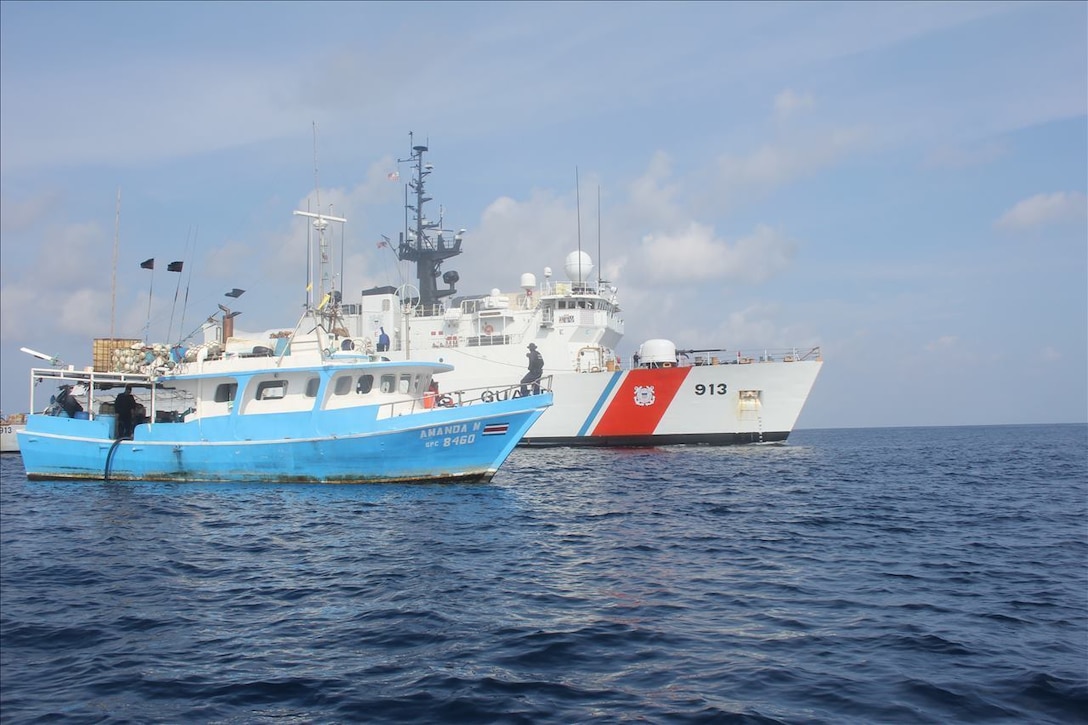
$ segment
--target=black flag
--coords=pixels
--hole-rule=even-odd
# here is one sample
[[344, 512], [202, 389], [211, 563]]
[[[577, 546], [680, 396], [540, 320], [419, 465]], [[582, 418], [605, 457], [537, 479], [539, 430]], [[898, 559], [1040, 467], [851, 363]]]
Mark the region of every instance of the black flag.
[[183, 261], [175, 261], [170, 263], [169, 263], [167, 268], [169, 272], [181, 272], [183, 267]]
[[225, 296], [236, 298], [240, 297], [245, 291], [245, 290], [237, 288], [233, 288], [231, 292], [225, 293]]
[[144, 269], [154, 269], [154, 258], [150, 258], [141, 263], [140, 267]]

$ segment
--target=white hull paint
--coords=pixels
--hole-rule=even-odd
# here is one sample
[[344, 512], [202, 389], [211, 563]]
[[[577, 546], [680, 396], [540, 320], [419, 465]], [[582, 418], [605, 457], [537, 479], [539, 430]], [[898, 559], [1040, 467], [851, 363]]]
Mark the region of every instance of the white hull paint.
[[[693, 364], [650, 368], [646, 367], [576, 372], [562, 367], [566, 343], [543, 336], [533, 336], [545, 357], [545, 375], [551, 375], [555, 404], [538, 419], [524, 439], [522, 445], [578, 445], [597, 446], [691, 444], [725, 444], [784, 441], [792, 430], [823, 363], [818, 357], [805, 360], [787, 353], [766, 361], [724, 362]], [[497, 381], [516, 385], [525, 371], [525, 344], [518, 335], [518, 342], [499, 346], [463, 348], [441, 347], [426, 349], [419, 344], [410, 351], [413, 358], [453, 364], [454, 370], [439, 377], [443, 391], [494, 385]], [[398, 359], [402, 352], [393, 350], [383, 354]], [[411, 323], [418, 328], [428, 324], [418, 318]]]
[[0, 453], [18, 453], [19, 449], [17, 436], [17, 432], [25, 428], [25, 424], [12, 425], [7, 423], [0, 425]]

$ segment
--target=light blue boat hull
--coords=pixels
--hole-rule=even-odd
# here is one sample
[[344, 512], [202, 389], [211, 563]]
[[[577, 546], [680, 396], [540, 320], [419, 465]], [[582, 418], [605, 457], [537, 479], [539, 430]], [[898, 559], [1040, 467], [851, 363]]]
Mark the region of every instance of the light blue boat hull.
[[457, 408], [436, 408], [423, 413], [375, 420], [372, 409], [282, 413], [254, 416], [228, 416], [191, 422], [139, 424], [131, 440], [114, 441], [114, 420], [109, 415], [90, 420], [32, 414], [18, 439], [28, 479], [349, 483], [436, 481], [489, 481], [534, 422], [552, 402], [551, 393], [533, 397], [538, 406], [527, 409], [525, 398]]

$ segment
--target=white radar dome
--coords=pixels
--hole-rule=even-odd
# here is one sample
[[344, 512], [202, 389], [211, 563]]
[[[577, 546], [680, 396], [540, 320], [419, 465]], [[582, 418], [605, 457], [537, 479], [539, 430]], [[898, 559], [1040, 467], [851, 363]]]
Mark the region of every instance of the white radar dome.
[[675, 345], [672, 341], [665, 339], [651, 339], [643, 342], [639, 349], [639, 353], [640, 363], [644, 365], [653, 363], [662, 364], [675, 364], [677, 359]]
[[565, 265], [565, 269], [570, 280], [574, 282], [584, 282], [590, 278], [594, 268], [591, 258], [587, 253], [576, 251], [570, 253], [566, 258]]
[[535, 275], [532, 273], [522, 273], [520, 280], [520, 284], [523, 289], [531, 289], [535, 288], [537, 283]]

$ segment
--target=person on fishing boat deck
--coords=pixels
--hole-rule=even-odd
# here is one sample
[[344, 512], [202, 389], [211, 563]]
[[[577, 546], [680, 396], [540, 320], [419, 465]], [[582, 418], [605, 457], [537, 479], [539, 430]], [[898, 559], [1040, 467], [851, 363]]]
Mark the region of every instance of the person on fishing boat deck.
[[384, 352], [389, 350], [390, 338], [384, 330], [384, 327], [380, 327], [380, 333], [378, 338], [377, 349], [378, 352]]
[[83, 407], [72, 393], [72, 387], [67, 385], [62, 387], [61, 391], [55, 397], [55, 401], [68, 416], [70, 418], [75, 418], [76, 414], [83, 411]]
[[116, 396], [114, 406], [117, 417], [117, 438], [127, 438], [131, 437], [133, 430], [133, 416], [136, 406], [136, 401], [132, 393], [132, 385], [127, 385], [124, 391]]
[[532, 383], [532, 394], [540, 394], [540, 386], [539, 382], [542, 376], [544, 364], [542, 356], [538, 351], [535, 343], [529, 343], [527, 356], [529, 360], [528, 367], [528, 371], [521, 381], [521, 395], [526, 396], [529, 394], [528, 389], [528, 384]]

